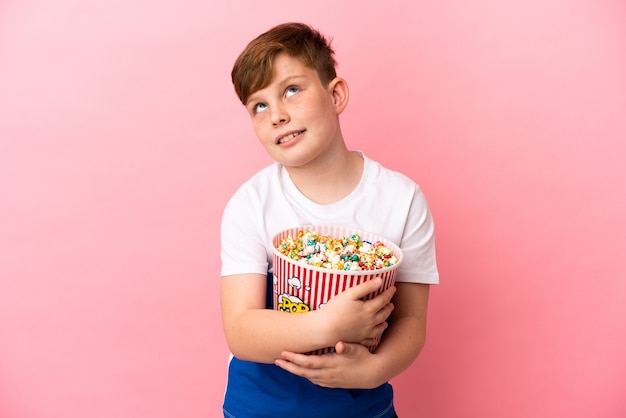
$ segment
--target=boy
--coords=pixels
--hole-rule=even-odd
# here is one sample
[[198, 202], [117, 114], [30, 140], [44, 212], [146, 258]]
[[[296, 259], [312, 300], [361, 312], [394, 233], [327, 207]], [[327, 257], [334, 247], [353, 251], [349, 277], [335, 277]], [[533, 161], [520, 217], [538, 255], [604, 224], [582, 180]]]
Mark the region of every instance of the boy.
[[[392, 387], [387, 382], [407, 368], [424, 346], [429, 285], [439, 283], [435, 255], [433, 222], [425, 199], [418, 186], [405, 176], [387, 169], [362, 154], [347, 150], [340, 128], [339, 116], [347, 105], [349, 93], [346, 81], [336, 75], [334, 53], [326, 39], [315, 30], [304, 24], [289, 23], [277, 26], [250, 42], [234, 64], [232, 79], [237, 94], [249, 113], [256, 135], [275, 163], [256, 174], [235, 193], [224, 210], [221, 233], [222, 255], [221, 304], [224, 330], [232, 354], [224, 403], [224, 416], [235, 418], [291, 416], [301, 418], [330, 417], [390, 418], [395, 416]], [[404, 261], [398, 272], [395, 286], [369, 301], [360, 300], [382, 284], [376, 279], [347, 290], [331, 299], [323, 309], [294, 315], [272, 310], [272, 237], [281, 230], [305, 224], [333, 224], [373, 232], [398, 244], [403, 249]], [[335, 353], [320, 355], [301, 354], [334, 345]], [[384, 331], [384, 337], [374, 354], [366, 348]]]

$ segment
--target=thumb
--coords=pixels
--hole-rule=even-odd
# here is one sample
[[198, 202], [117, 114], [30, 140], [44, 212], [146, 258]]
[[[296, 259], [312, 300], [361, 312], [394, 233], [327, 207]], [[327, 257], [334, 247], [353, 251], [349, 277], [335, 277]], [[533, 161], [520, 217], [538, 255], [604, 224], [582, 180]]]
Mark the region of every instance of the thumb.
[[335, 348], [336, 353], [344, 355], [349, 355], [353, 349], [352, 344], [347, 343], [342, 341], [338, 341], [340, 342], [336, 343]]
[[362, 299], [368, 295], [377, 291], [382, 285], [382, 278], [378, 277], [364, 282], [345, 291], [350, 293], [351, 299], [356, 300]]

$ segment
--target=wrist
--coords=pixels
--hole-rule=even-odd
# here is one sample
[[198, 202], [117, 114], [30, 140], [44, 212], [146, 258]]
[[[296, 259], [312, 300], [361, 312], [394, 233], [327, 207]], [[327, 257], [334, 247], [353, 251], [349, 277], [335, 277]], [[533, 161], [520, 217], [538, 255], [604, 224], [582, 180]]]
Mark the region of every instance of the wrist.
[[334, 328], [330, 315], [322, 309], [313, 311], [310, 313], [311, 317], [311, 325], [312, 341], [319, 349], [334, 346], [335, 343], [340, 340], [338, 334]]

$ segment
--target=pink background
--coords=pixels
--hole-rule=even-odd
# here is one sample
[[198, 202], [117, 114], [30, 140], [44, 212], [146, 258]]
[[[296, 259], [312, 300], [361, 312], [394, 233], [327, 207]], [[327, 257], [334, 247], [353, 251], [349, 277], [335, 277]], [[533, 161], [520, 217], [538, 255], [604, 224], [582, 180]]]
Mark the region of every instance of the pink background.
[[345, 3], [327, 0], [307, 4], [290, 1], [155, 1], [3, 0], [0, 9], [0, 416], [14, 418], [129, 418], [214, 417], [219, 415], [228, 354], [219, 319], [219, 219], [225, 202], [241, 182], [269, 162], [230, 86], [229, 72], [236, 55], [253, 36], [284, 20], [303, 20], [334, 36], [340, 74], [348, 80], [353, 96], [342, 121], [349, 145], [414, 178], [424, 188], [436, 219], [441, 284], [432, 290], [428, 344], [412, 368], [394, 380], [401, 417], [573, 417], [626, 417], [626, 264], [626, 190], [626, 5], [620, 0], [404, 1]]

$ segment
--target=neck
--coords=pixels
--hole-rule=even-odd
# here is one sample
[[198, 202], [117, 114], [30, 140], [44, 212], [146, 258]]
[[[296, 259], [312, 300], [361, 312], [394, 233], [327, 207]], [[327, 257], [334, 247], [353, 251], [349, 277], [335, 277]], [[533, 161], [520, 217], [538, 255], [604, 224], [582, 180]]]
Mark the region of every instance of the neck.
[[290, 167], [286, 169], [289, 174], [291, 179], [300, 192], [309, 199], [318, 204], [331, 204], [341, 200], [347, 196], [356, 188], [360, 181], [362, 176], [364, 164], [363, 158], [357, 153], [344, 149], [344, 151], [339, 153], [334, 153], [332, 158], [320, 162], [312, 167]]

